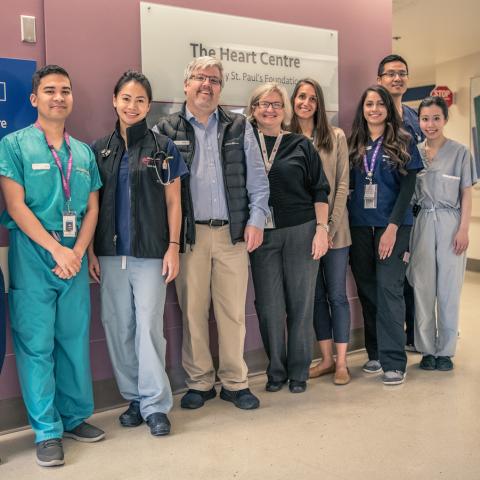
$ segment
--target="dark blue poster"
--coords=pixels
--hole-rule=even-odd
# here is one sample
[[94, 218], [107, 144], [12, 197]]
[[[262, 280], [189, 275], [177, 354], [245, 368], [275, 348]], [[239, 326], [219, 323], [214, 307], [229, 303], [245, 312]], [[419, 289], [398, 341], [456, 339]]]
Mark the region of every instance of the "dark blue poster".
[[0, 58], [0, 139], [9, 133], [25, 127], [34, 122], [36, 118], [36, 110], [31, 106], [29, 98], [31, 93], [31, 82], [32, 76], [36, 69], [36, 62], [31, 60], [25, 60], [4, 58]]
[[[31, 106], [29, 98], [31, 91], [31, 78], [36, 69], [36, 62], [31, 60], [27, 60], [0, 58], [0, 139], [9, 133], [25, 127], [34, 122], [36, 118], [36, 110]], [[5, 353], [5, 301], [3, 275], [0, 269], [0, 369], [1, 371]], [[0, 210], [3, 210], [3, 205], [0, 204]]]

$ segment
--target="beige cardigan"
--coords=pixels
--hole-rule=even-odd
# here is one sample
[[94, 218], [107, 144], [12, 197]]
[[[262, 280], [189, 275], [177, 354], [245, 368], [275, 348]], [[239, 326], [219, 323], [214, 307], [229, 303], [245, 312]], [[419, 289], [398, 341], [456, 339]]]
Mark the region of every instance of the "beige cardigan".
[[319, 153], [322, 163], [323, 169], [329, 182], [331, 190], [328, 198], [329, 206], [329, 223], [330, 231], [329, 236], [333, 238], [333, 249], [342, 248], [351, 245], [351, 240], [348, 217], [348, 213], [346, 205], [349, 188], [349, 160], [347, 143], [345, 135], [343, 131], [336, 127], [332, 127], [333, 131], [333, 147], [330, 154], [321, 149]]

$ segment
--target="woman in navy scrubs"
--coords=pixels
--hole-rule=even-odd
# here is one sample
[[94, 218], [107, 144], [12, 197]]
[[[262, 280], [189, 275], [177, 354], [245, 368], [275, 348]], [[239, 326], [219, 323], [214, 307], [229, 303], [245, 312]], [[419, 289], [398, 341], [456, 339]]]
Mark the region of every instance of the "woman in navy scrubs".
[[351, 168], [351, 196], [348, 204], [352, 244], [350, 252], [352, 271], [355, 278], [362, 307], [365, 325], [365, 342], [369, 360], [362, 369], [369, 374], [384, 371], [382, 380], [385, 385], [396, 385], [404, 382], [406, 372], [405, 335], [403, 327], [405, 314], [403, 291], [405, 274], [408, 258], [408, 246], [413, 217], [410, 202], [415, 186], [416, 172], [423, 168], [419, 153], [409, 134], [401, 128], [401, 122], [390, 94], [384, 87], [376, 85], [366, 89], [359, 102], [348, 142]]

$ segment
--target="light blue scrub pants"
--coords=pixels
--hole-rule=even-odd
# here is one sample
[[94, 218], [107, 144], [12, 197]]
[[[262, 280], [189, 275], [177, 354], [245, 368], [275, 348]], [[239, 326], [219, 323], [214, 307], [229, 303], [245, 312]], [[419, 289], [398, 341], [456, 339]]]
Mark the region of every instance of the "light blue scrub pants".
[[141, 414], [144, 419], [153, 413], [167, 413], [171, 410], [173, 401], [170, 384], [165, 368], [166, 341], [163, 332], [163, 319], [166, 290], [166, 285], [161, 274], [163, 263], [161, 259], [149, 259], [126, 256], [99, 256], [101, 276], [101, 302], [102, 322], [104, 326], [109, 352], [120, 393], [127, 401], [139, 401]]
[[[93, 413], [93, 398], [89, 354], [90, 298], [87, 263], [84, 258], [80, 272], [70, 280], [62, 280], [51, 271], [55, 263], [50, 253], [31, 240], [21, 230], [10, 230], [9, 262], [10, 280], [9, 300], [12, 334], [21, 389], [31, 425], [35, 433], [35, 441], [40, 442], [52, 438], [62, 438], [64, 430], [72, 430]], [[72, 247], [76, 239], [66, 238], [60, 242], [65, 246]]]

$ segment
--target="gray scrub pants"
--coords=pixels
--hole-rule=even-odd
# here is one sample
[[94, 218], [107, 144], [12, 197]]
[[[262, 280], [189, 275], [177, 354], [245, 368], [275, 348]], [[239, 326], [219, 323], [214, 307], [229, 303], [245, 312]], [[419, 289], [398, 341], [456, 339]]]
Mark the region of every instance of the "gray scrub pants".
[[460, 214], [459, 210], [451, 208], [441, 209], [422, 209], [416, 219], [411, 239], [411, 257], [407, 275], [414, 289], [416, 318], [415, 329], [415, 343], [416, 349], [424, 354], [436, 356], [454, 356], [456, 348], [459, 317], [460, 297], [466, 265], [466, 254], [456, 255], [453, 249], [453, 240], [460, 221]]
[[168, 413], [172, 407], [172, 392], [165, 368], [166, 341], [163, 332], [163, 318], [166, 290], [166, 286], [162, 274], [162, 260], [116, 256], [108, 257], [99, 257], [101, 272], [101, 314], [106, 336], [108, 348], [116, 380], [121, 394], [127, 401], [139, 401], [141, 413], [144, 419], [155, 412]]

